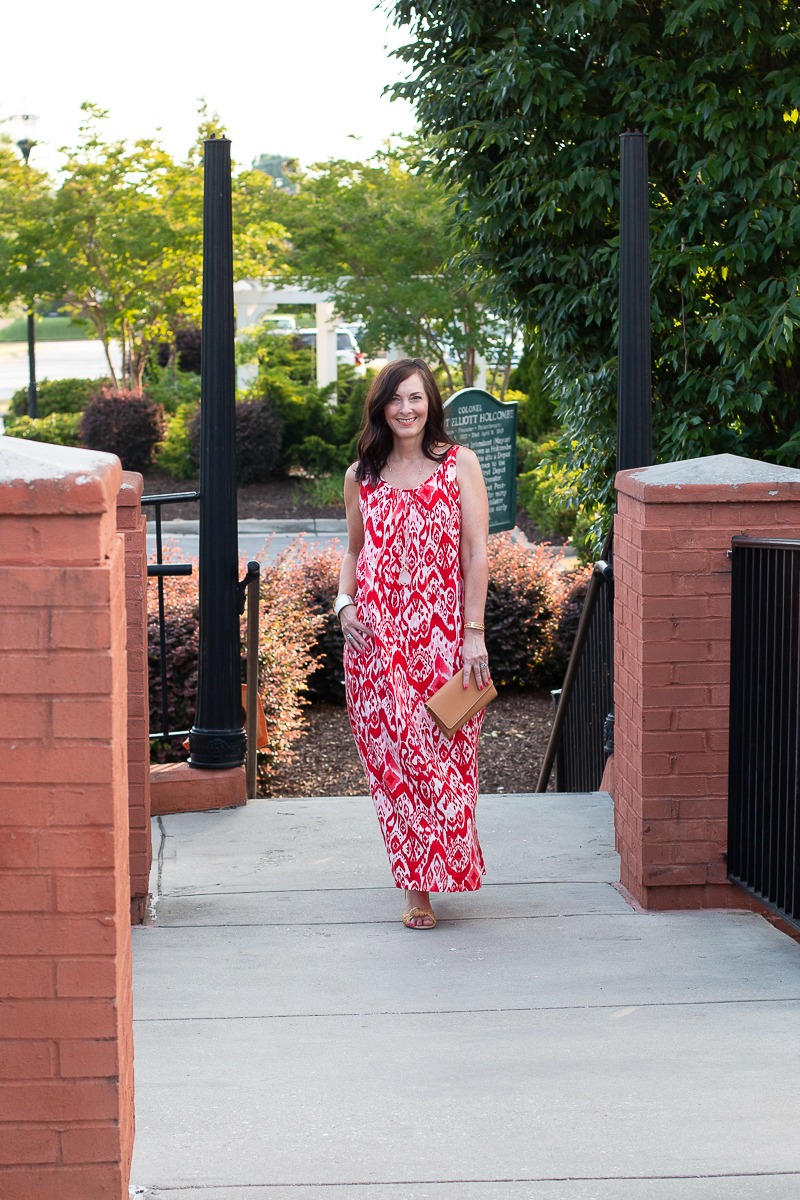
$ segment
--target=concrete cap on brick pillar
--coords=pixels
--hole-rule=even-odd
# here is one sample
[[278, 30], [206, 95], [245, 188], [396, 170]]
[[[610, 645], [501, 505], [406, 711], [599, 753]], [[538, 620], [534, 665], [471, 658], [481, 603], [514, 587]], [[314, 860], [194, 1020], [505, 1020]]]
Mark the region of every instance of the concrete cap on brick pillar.
[[727, 503], [762, 501], [800, 501], [800, 470], [729, 454], [722, 454], [628, 470], [616, 474], [615, 486], [619, 492], [646, 503]]
[[114, 508], [123, 476], [120, 461], [115, 455], [89, 450], [0, 436], [0, 513], [18, 515], [71, 514], [108, 512]]
[[123, 507], [138, 506], [144, 489], [144, 482], [143, 477], [139, 472], [122, 471], [122, 481], [117, 498], [117, 507]]

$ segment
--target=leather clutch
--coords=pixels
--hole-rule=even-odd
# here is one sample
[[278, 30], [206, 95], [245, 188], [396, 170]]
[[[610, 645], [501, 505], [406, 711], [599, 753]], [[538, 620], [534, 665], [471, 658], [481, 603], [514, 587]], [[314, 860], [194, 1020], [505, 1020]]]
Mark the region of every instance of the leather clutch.
[[486, 685], [482, 690], [478, 687], [474, 674], [470, 672], [469, 687], [465, 690], [463, 686], [463, 671], [459, 670], [452, 678], [435, 692], [425, 703], [425, 707], [443, 735], [449, 739], [471, 718], [475, 715], [498, 695], [493, 682]]

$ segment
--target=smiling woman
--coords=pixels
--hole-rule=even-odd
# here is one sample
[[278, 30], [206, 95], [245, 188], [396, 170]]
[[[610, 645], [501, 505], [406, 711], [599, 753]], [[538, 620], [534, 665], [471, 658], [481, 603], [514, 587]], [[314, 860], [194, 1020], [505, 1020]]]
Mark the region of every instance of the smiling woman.
[[436, 924], [428, 892], [479, 889], [484, 868], [475, 822], [477, 791], [477, 748], [484, 712], [471, 717], [451, 738], [444, 737], [424, 705], [459, 670], [466, 689], [473, 674], [480, 691], [491, 683], [482, 627], [488, 580], [488, 501], [478, 459], [469, 449], [452, 445], [445, 432], [441, 395], [428, 365], [420, 359], [404, 359], [387, 365], [374, 381], [367, 399], [366, 426], [359, 442], [359, 460], [347, 472], [344, 491], [348, 525], [348, 548], [343, 561], [336, 605], [345, 637], [345, 674], [349, 716], [383, 833], [396, 885], [406, 890], [403, 923], [412, 928], [431, 928]]

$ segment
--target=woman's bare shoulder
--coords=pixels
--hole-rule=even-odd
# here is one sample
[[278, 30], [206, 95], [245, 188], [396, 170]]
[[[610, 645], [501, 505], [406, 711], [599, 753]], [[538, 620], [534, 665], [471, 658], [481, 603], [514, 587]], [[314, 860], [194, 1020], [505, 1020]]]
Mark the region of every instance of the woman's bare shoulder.
[[476, 453], [466, 446], [458, 446], [458, 451], [456, 460], [458, 472], [465, 472], [465, 477], [475, 477], [482, 474], [482, 470]]
[[359, 493], [360, 487], [356, 473], [357, 463], [353, 463], [347, 470], [345, 474], [344, 485], [344, 494], [345, 504], [355, 503]]

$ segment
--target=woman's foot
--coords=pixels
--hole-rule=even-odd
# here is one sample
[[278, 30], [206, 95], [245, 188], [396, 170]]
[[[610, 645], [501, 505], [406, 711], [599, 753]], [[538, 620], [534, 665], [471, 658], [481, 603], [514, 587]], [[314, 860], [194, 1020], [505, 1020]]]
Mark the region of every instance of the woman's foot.
[[431, 908], [428, 891], [405, 890], [405, 903], [403, 913], [403, 924], [410, 928], [432, 928], [437, 924]]

